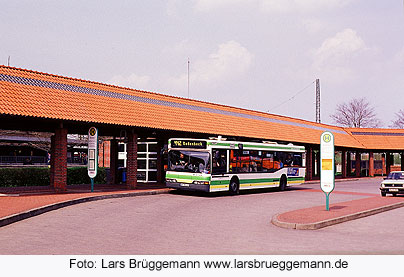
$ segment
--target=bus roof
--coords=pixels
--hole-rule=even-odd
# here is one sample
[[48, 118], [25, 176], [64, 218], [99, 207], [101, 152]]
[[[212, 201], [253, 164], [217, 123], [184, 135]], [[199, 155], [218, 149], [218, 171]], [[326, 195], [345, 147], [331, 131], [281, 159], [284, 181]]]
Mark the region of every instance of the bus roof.
[[228, 141], [222, 138], [208, 139], [202, 139], [180, 138], [171, 138], [168, 142], [169, 149], [199, 149], [222, 148], [238, 149], [255, 150], [269, 150], [278, 151], [301, 152], [305, 152], [305, 146], [299, 146], [291, 144], [279, 144], [275, 142], [261, 142], [263, 143], [256, 142], [234, 141]]

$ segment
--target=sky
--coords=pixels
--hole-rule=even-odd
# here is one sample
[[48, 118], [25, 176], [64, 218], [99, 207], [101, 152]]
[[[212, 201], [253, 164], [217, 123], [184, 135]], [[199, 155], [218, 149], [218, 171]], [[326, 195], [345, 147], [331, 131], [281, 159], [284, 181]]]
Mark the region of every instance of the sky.
[[190, 0], [144, 1], [60, 0], [0, 0], [0, 64], [49, 73], [216, 103], [314, 121], [316, 117], [315, 102], [315, 80], [320, 79], [321, 97], [321, 122], [334, 125], [330, 117], [335, 111], [336, 105], [352, 99], [366, 97], [375, 110], [384, 127], [388, 128], [396, 117], [395, 113], [404, 108], [404, 9], [403, 0]]

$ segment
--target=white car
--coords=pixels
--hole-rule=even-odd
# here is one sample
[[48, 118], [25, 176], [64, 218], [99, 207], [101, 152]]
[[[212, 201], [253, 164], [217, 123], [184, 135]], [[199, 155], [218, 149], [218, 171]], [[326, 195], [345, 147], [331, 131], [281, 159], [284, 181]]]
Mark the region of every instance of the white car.
[[404, 171], [391, 171], [388, 176], [382, 181], [380, 189], [381, 193], [382, 196], [386, 196], [387, 193], [391, 193], [394, 197], [398, 194], [404, 194]]

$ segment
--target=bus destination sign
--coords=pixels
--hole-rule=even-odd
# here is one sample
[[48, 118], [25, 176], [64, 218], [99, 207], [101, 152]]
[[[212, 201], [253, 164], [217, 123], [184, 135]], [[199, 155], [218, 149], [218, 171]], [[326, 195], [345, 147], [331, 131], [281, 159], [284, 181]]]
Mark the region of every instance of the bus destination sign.
[[206, 141], [185, 140], [171, 140], [171, 148], [187, 148], [202, 149], [206, 149], [207, 145]]

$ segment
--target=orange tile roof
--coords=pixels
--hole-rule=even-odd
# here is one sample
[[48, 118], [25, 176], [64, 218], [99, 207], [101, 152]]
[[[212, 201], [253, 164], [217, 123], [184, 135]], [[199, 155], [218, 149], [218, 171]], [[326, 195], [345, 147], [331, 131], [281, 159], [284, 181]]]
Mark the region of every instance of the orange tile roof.
[[371, 149], [398, 150], [404, 150], [404, 129], [396, 129], [362, 128], [346, 128], [345, 130], [358, 140], [361, 144], [365, 145], [367, 149]]
[[[282, 116], [194, 100], [108, 85], [100, 83], [65, 77], [27, 70], [4, 66], [0, 66], [0, 114], [101, 123], [153, 128], [229, 136], [252, 137], [270, 140], [278, 140], [299, 143], [319, 144], [320, 134], [326, 130], [334, 133], [336, 146], [366, 149], [384, 149], [384, 141], [381, 135], [367, 141], [363, 135], [355, 135], [353, 131], [338, 127]], [[393, 142], [391, 137], [388, 146], [400, 146], [403, 150], [404, 135]]]

